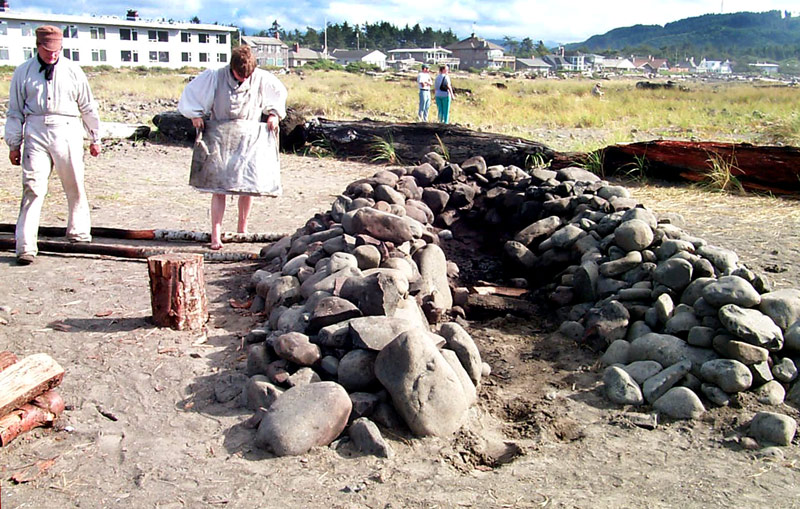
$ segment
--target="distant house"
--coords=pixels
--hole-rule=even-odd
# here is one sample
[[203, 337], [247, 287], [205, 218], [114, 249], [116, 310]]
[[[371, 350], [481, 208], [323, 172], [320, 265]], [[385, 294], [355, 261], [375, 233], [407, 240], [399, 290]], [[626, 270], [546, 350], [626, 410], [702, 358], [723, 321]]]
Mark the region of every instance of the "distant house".
[[603, 62], [603, 68], [605, 71], [619, 73], [624, 73], [633, 71], [635, 68], [634, 64], [629, 59], [625, 58], [605, 58]]
[[729, 60], [724, 61], [706, 60], [704, 57], [695, 70], [700, 73], [732, 74], [732, 66]]
[[288, 66], [292, 68], [299, 67], [309, 63], [312, 63], [324, 60], [334, 61], [336, 59], [320, 51], [313, 50], [309, 48], [301, 48], [298, 43], [295, 43], [292, 49], [288, 51]]
[[633, 61], [634, 68], [648, 74], [656, 74], [661, 71], [669, 71], [669, 64], [667, 59], [656, 59], [649, 56], [645, 58], [635, 57], [634, 56]]
[[562, 72], [567, 71], [575, 71], [577, 70], [574, 65], [567, 60], [563, 55], [552, 54], [541, 56], [542, 60], [551, 65], [553, 70]]
[[674, 64], [670, 69], [670, 72], [681, 73], [693, 73], [697, 72], [697, 66], [694, 61], [694, 57], [691, 57], [686, 59], [682, 62]]
[[387, 65], [397, 68], [404, 66], [410, 67], [418, 63], [426, 63], [432, 66], [443, 65], [448, 65], [452, 69], [458, 69], [460, 63], [458, 58], [454, 58], [451, 51], [443, 47], [434, 47], [430, 48], [401, 48], [389, 50], [388, 55]]
[[496, 44], [476, 36], [473, 32], [470, 37], [445, 47], [452, 52], [452, 56], [459, 59], [462, 68], [467, 67], [479, 69], [499, 69], [505, 67], [515, 69], [515, 56], [505, 56], [503, 48]]
[[566, 55], [565, 54], [564, 58], [569, 64], [571, 66], [570, 70], [581, 72], [585, 71], [588, 69], [586, 61], [586, 55], [579, 53], [572, 54]]
[[351, 63], [364, 63], [377, 66], [382, 70], [386, 69], [387, 65], [386, 63], [387, 59], [385, 54], [377, 50], [357, 50], [335, 49], [330, 53], [338, 64], [345, 66]]
[[591, 54], [584, 55], [585, 64], [588, 69], [596, 71], [602, 71], [605, 67], [605, 63], [606, 57], [602, 55]]
[[258, 66], [274, 66], [285, 67], [289, 65], [288, 50], [288, 46], [279, 39], [270, 37], [246, 36], [241, 36], [242, 42], [253, 48]]
[[541, 57], [537, 57], [533, 58], [516, 58], [516, 70], [531, 74], [546, 76], [546, 75], [550, 74], [553, 69], [552, 65], [546, 62]]
[[777, 74], [779, 70], [779, 64], [767, 63], [766, 62], [762, 63], [758, 63], [748, 65], [753, 68], [759, 73], [769, 75]]

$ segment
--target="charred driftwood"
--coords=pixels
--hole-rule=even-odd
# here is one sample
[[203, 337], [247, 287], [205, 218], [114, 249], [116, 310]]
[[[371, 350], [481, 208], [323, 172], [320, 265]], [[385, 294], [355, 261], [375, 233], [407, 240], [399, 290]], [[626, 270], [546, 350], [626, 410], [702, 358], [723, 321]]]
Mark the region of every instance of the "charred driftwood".
[[644, 166], [647, 174], [668, 180], [687, 180], [697, 182], [707, 180], [713, 171], [727, 171], [741, 183], [744, 188], [783, 194], [800, 193], [800, 147], [759, 146], [742, 143], [668, 141], [664, 140], [611, 146], [602, 149], [603, 168], [606, 174], [627, 173], [633, 168]]
[[388, 123], [366, 119], [359, 121], [338, 121], [321, 118], [307, 124], [307, 140], [312, 143], [317, 142], [329, 148], [338, 156], [378, 160], [383, 157], [382, 146], [391, 146], [395, 155], [402, 163], [413, 164], [419, 163], [428, 152], [447, 152], [451, 161], [463, 161], [475, 155], [482, 155], [488, 165], [513, 165], [523, 168], [534, 160], [551, 163], [551, 168], [558, 169], [581, 162], [585, 154], [557, 152], [538, 142], [498, 134], [479, 132], [451, 124], [425, 123]]
[[[168, 139], [179, 142], [194, 142], [196, 135], [196, 130], [193, 126], [191, 120], [185, 117], [179, 111], [168, 111], [154, 116], [152, 121], [162, 135]], [[303, 146], [306, 142], [304, 125], [306, 120], [301, 113], [292, 108], [287, 108], [287, 115], [280, 123], [280, 147], [282, 151], [293, 152]], [[267, 120], [262, 117], [262, 122]]]
[[[184, 230], [158, 229], [147, 229], [137, 230], [101, 227], [91, 227], [91, 233], [93, 237], [135, 240], [153, 240], [195, 242], [210, 242], [210, 233]], [[238, 233], [226, 232], [221, 234], [222, 242], [231, 243], [250, 243], [273, 242], [290, 234], [287, 233]], [[38, 231], [40, 236], [53, 237], [62, 237], [66, 235], [66, 228], [40, 226]], [[17, 225], [6, 223], [0, 223], [0, 232], [13, 233]]]

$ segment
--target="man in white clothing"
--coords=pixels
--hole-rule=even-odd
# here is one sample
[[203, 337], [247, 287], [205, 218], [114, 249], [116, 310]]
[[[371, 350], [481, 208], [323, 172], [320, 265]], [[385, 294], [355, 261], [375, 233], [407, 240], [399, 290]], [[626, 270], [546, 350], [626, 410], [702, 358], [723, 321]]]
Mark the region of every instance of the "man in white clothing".
[[23, 193], [15, 232], [17, 264], [27, 265], [33, 262], [37, 253], [37, 240], [40, 217], [52, 168], [58, 174], [68, 202], [67, 238], [74, 242], [87, 242], [91, 240], [89, 206], [84, 187], [83, 139], [85, 128], [91, 137], [90, 152], [93, 157], [100, 154], [100, 122], [96, 106], [86, 77], [80, 67], [61, 55], [63, 34], [58, 27], [46, 25], [36, 28], [37, 55], [19, 66], [14, 72], [10, 86], [8, 111], [4, 138], [9, 147], [9, 159], [12, 165], [22, 166]]
[[423, 64], [417, 78], [417, 82], [419, 89], [419, 98], [418, 119], [424, 122], [428, 122], [428, 113], [430, 106], [430, 91], [433, 81], [430, 75], [428, 64]]

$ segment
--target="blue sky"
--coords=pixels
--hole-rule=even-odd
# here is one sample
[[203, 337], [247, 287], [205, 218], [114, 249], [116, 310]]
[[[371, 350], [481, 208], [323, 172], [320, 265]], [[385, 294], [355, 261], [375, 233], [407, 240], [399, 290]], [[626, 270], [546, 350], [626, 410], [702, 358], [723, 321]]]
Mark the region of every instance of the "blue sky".
[[31, 11], [64, 14], [124, 15], [128, 8], [137, 9], [142, 18], [186, 20], [198, 15], [202, 22], [216, 22], [244, 27], [248, 33], [269, 27], [276, 18], [284, 29], [305, 31], [307, 25], [320, 30], [325, 22], [357, 24], [387, 21], [398, 27], [419, 23], [422, 27], [429, 26], [435, 29], [450, 29], [460, 38], [469, 36], [471, 32], [486, 38], [514, 37], [518, 40], [527, 37], [562, 43], [577, 42], [615, 28], [639, 24], [662, 24], [684, 18], [710, 13], [749, 11], [790, 10], [800, 15], [800, 2], [796, 0], [763, 0], [756, 2], [741, 0], [617, 0], [610, 2], [591, 0], [574, 0], [566, 2], [506, 0], [385, 0], [381, 2], [365, 0], [300, 0], [276, 2], [271, 1], [221, 0], [186, 0], [175, 2], [160, 0], [93, 1], [75, 0], [64, 4], [62, 0], [8, 0], [13, 11]]

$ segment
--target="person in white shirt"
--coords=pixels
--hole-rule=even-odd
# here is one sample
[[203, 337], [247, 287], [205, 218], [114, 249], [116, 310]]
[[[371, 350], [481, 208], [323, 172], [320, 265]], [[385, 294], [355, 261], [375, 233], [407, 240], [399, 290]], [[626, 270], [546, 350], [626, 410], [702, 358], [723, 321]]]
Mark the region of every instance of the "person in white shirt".
[[91, 139], [89, 147], [90, 154], [96, 157], [101, 153], [99, 115], [86, 76], [78, 65], [61, 55], [63, 34], [60, 28], [44, 24], [36, 29], [37, 55], [22, 64], [14, 71], [9, 92], [9, 103], [4, 138], [9, 147], [9, 159], [12, 165], [22, 166], [22, 181], [23, 189], [20, 210], [15, 231], [17, 264], [30, 265], [38, 253], [37, 240], [42, 207], [47, 193], [49, 175], [54, 168], [62, 184], [68, 202], [67, 238], [74, 242], [91, 242], [91, 227], [88, 201], [84, 187], [83, 138], [86, 129]]
[[[286, 116], [287, 89], [274, 75], [256, 67], [256, 60], [249, 46], [245, 45], [233, 49], [230, 64], [219, 69], [204, 71], [186, 86], [179, 101], [178, 109], [185, 117], [190, 118], [198, 133], [193, 155], [190, 184], [198, 190], [212, 193], [211, 214], [211, 249], [222, 249], [221, 229], [225, 208], [226, 195], [238, 195], [238, 233], [246, 233], [253, 196], [277, 196], [281, 194], [278, 136], [279, 121]], [[262, 115], [266, 116], [266, 123], [261, 122]]]
[[428, 122], [428, 113], [431, 101], [430, 92], [433, 82], [429, 72], [429, 68], [428, 64], [423, 64], [417, 78], [417, 82], [419, 90], [419, 98], [418, 119], [424, 122]]

